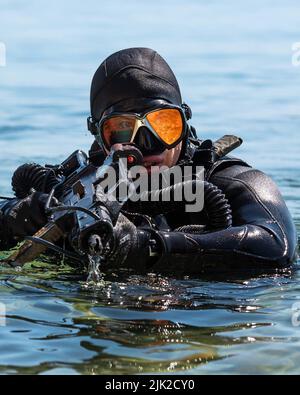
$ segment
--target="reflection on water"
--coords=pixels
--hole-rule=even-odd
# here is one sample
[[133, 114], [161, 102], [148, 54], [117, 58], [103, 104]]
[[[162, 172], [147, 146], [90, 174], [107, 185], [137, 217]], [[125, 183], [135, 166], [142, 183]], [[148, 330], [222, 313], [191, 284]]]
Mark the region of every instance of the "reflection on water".
[[[188, 5], [168, 0], [156, 4], [127, 0], [124, 17], [124, 2], [117, 0], [105, 3], [92, 0], [87, 3], [55, 0], [42, 4], [36, 0], [14, 2], [3, 0], [1, 4], [0, 39], [7, 46], [7, 67], [0, 69], [0, 141], [1, 163], [0, 194], [11, 194], [10, 179], [14, 168], [28, 160], [43, 163], [59, 163], [77, 148], [87, 150], [93, 139], [85, 133], [85, 119], [88, 114], [89, 86], [92, 75], [101, 60], [115, 50], [132, 46], [146, 46], [154, 48], [167, 59], [178, 76], [184, 98], [193, 107], [193, 123], [202, 137], [217, 138], [228, 132], [238, 133], [246, 141], [236, 154], [270, 174], [279, 185], [299, 230], [300, 225], [299, 174], [300, 86], [300, 69], [291, 65], [291, 44], [300, 40], [297, 0], [289, 0], [280, 4], [269, 0], [240, 3], [234, 0], [206, 3], [190, 0]], [[0, 301], [6, 305], [8, 326], [0, 327], [0, 373], [68, 373], [72, 374], [141, 373], [299, 373], [300, 360], [299, 343], [300, 326], [292, 326], [293, 306], [300, 298], [300, 280], [297, 266], [291, 271], [267, 275], [251, 274], [242, 276], [232, 273], [224, 278], [171, 278], [154, 275], [111, 274], [97, 287], [85, 284], [86, 275], [63, 265], [54, 266], [46, 262], [36, 262], [19, 273], [7, 268], [0, 271]]]
[[[188, 372], [194, 374], [213, 372], [267, 373], [274, 370], [285, 371], [287, 351], [291, 353], [288, 371], [297, 372], [297, 362], [300, 356], [295, 352], [298, 345], [298, 329], [292, 326], [292, 302], [297, 299], [300, 287], [297, 271], [268, 276], [238, 278], [220, 281], [189, 279], [173, 279], [152, 274], [146, 276], [109, 274], [102, 285], [86, 288], [83, 275], [65, 267], [55, 273], [55, 266], [35, 264], [35, 274], [31, 275], [33, 268], [28, 268], [17, 274], [11, 269], [6, 269], [1, 278], [0, 289], [2, 300], [7, 306], [7, 326], [1, 328], [0, 349], [0, 372], [39, 373], [49, 372], [84, 373], [103, 374], [112, 372], [118, 374]], [[284, 347], [285, 352], [275, 364], [269, 357], [270, 353], [279, 356]], [[249, 357], [249, 353], [257, 355], [255, 361]]]

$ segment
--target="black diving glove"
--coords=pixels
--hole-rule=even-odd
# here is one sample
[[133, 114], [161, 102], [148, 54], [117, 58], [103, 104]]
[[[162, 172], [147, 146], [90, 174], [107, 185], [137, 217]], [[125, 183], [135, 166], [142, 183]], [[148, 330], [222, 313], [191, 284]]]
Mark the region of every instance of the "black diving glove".
[[13, 199], [2, 205], [0, 212], [0, 235], [1, 247], [8, 248], [12, 247], [26, 236], [33, 235], [48, 222], [47, 216], [45, 212], [45, 206], [48, 196], [49, 195], [36, 192], [23, 199]]
[[150, 229], [141, 229], [136, 227], [124, 214], [120, 213], [114, 229], [113, 239], [105, 249], [104, 254], [104, 265], [109, 269], [127, 268], [132, 269], [138, 268], [139, 272], [144, 271], [146, 272], [152, 264], [156, 261], [160, 254], [159, 242], [157, 242], [153, 233]]

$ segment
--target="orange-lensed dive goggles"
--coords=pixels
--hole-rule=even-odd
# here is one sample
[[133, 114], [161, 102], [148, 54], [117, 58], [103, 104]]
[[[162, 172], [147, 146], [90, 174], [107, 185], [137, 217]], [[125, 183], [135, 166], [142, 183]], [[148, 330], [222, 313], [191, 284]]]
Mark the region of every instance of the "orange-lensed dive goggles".
[[104, 146], [108, 151], [114, 143], [134, 143], [138, 133], [145, 133], [141, 128], [145, 127], [148, 133], [149, 130], [163, 146], [168, 149], [172, 148], [178, 144], [185, 137], [187, 126], [187, 121], [184, 109], [178, 106], [164, 106], [159, 108], [153, 109], [143, 114], [131, 113], [113, 113], [103, 117], [100, 121], [94, 124], [94, 131], [89, 127], [99, 144]]

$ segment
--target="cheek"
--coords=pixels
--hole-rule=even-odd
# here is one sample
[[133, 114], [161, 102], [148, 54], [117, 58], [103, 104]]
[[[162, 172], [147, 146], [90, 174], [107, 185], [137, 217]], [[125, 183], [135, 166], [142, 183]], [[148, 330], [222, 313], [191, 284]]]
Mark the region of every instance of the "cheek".
[[164, 152], [164, 158], [163, 165], [170, 167], [174, 166], [177, 162], [180, 155], [181, 150], [182, 146], [182, 143], [180, 143], [180, 144], [173, 148]]

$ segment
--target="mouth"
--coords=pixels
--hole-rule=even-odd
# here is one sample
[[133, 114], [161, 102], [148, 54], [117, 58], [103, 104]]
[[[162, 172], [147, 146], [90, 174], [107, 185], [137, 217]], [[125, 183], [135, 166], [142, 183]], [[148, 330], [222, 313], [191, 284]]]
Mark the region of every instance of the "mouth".
[[151, 167], [161, 167], [163, 163], [164, 157], [163, 152], [162, 154], [156, 155], [144, 156], [143, 161], [143, 166], [147, 169], [148, 173], [151, 172]]

